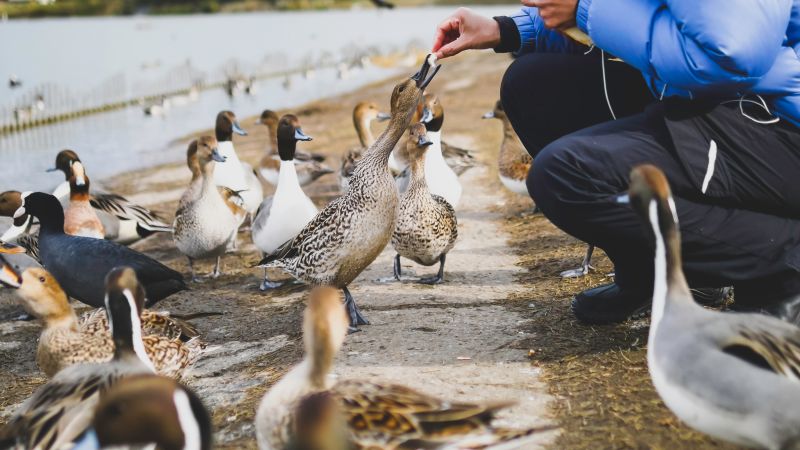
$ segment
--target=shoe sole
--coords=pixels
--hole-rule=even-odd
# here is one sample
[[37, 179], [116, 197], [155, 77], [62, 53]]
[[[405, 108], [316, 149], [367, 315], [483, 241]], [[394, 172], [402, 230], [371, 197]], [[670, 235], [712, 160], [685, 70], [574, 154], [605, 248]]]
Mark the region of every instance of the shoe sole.
[[577, 297], [573, 297], [571, 304], [571, 310], [576, 319], [581, 322], [588, 325], [606, 325], [622, 323], [629, 320], [638, 319], [645, 317], [651, 312], [651, 303], [638, 307], [631, 312], [623, 316], [618, 314], [610, 315], [601, 315], [593, 314], [590, 316], [586, 316], [581, 313], [577, 303]]

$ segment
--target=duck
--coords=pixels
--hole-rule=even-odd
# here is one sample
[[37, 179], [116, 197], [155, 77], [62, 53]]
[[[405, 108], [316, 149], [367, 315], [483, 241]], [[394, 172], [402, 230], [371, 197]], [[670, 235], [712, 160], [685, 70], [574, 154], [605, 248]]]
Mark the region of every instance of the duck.
[[497, 100], [493, 110], [484, 114], [482, 119], [497, 119], [501, 121], [503, 126], [503, 138], [500, 149], [498, 160], [498, 173], [501, 183], [511, 192], [528, 197], [529, 195], [526, 182], [532, 163], [532, 158], [528, 153], [521, 141], [515, 132], [503, 108], [501, 101]]
[[[114, 354], [114, 343], [107, 327], [101, 330], [82, 327], [75, 312], [69, 302], [66, 295], [54, 277], [42, 268], [32, 267], [16, 273], [18, 282], [13, 286], [25, 310], [38, 319], [44, 326], [38, 342], [36, 358], [38, 367], [50, 378], [66, 367], [81, 363], [109, 361]], [[185, 368], [199, 357], [203, 344], [198, 338], [193, 338], [187, 342], [162, 336], [146, 333], [151, 330], [142, 312], [145, 299], [145, 293], [141, 285], [139, 290], [130, 292], [135, 302], [140, 319], [143, 346], [157, 373], [175, 378], [179, 377]], [[148, 311], [147, 317], [153, 321], [157, 330], [162, 329], [165, 318], [161, 318], [155, 313]], [[3, 272], [16, 271], [3, 259]]]
[[391, 96], [391, 118], [386, 129], [372, 146], [365, 151], [350, 180], [348, 190], [321, 210], [300, 232], [296, 237], [282, 245], [273, 253], [265, 256], [258, 265], [262, 267], [282, 269], [298, 279], [313, 285], [331, 285], [343, 290], [346, 298], [345, 305], [351, 317], [351, 331], [358, 331], [358, 325], [370, 324], [359, 310], [347, 287], [381, 252], [390, 240], [395, 224], [397, 209], [399, 201], [397, 188], [388, 167], [389, 154], [407, 129], [413, 112], [422, 96], [422, 92], [442, 66], [429, 64], [427, 57], [418, 72], [410, 78], [396, 85]]
[[215, 135], [218, 145], [218, 153], [224, 158], [214, 171], [214, 182], [219, 186], [227, 187], [240, 194], [245, 203], [245, 207], [249, 214], [254, 214], [263, 199], [263, 188], [253, 168], [247, 163], [243, 163], [239, 158], [235, 150], [233, 142], [233, 133], [246, 136], [247, 132], [241, 128], [234, 113], [230, 111], [221, 111], [216, 117]]
[[[247, 214], [243, 199], [239, 193], [229, 188], [222, 186], [217, 186], [217, 189], [226, 204], [236, 218], [240, 226], [246, 220]], [[197, 156], [197, 140], [193, 140], [189, 145], [187, 149], [187, 165], [189, 168], [192, 176], [190, 184], [197, 182], [203, 175], [202, 169]]]
[[[12, 447], [34, 449], [49, 449], [70, 448], [72, 443], [83, 434], [92, 419], [93, 413], [101, 395], [120, 380], [128, 376], [154, 373], [153, 365], [143, 348], [140, 325], [132, 293], [142, 289], [134, 270], [129, 267], [118, 267], [108, 272], [103, 290], [114, 342], [114, 355], [109, 362], [78, 364], [65, 368], [33, 393], [14, 414], [0, 432], [0, 448]], [[10, 280], [14, 283], [21, 284], [22, 280]]]
[[16, 243], [21, 236], [34, 235], [38, 234], [38, 224], [35, 224], [33, 218], [27, 214], [17, 218], [13, 218], [14, 213], [21, 206], [23, 193], [19, 191], [15, 191], [11, 190], [0, 193], [0, 216], [12, 218], [12, 225], [0, 236], [0, 240], [11, 243]]
[[151, 258], [113, 241], [64, 234], [64, 213], [60, 203], [53, 195], [40, 192], [31, 192], [22, 197], [22, 204], [15, 213], [16, 218], [28, 213], [40, 221], [39, 244], [39, 254], [42, 264], [55, 278], [69, 296], [91, 306], [100, 307], [104, 306], [104, 275], [114, 267], [129, 266], [136, 271], [139, 282], [143, 284], [148, 294], [148, 307], [173, 294], [187, 289], [181, 274]]
[[[390, 115], [380, 111], [378, 107], [374, 102], [362, 101], [357, 104], [353, 111], [353, 122], [360, 145], [346, 152], [342, 159], [340, 171], [339, 182], [342, 192], [346, 191], [349, 185], [349, 180], [353, 173], [356, 163], [361, 157], [363, 151], [373, 145], [376, 140], [371, 129], [371, 123], [374, 121], [382, 122], [390, 119]], [[392, 167], [396, 165], [394, 159], [390, 157], [389, 167], [393, 171]]]
[[81, 162], [77, 161], [72, 166], [72, 174], [69, 181], [70, 187], [69, 204], [65, 211], [65, 233], [75, 236], [81, 236], [99, 239], [104, 239], [105, 235], [105, 230], [89, 200], [89, 190], [90, 182]]
[[0, 255], [2, 255], [11, 268], [18, 272], [31, 267], [41, 267], [41, 264], [34, 258], [29, 255], [26, 248], [22, 246], [0, 240]]
[[[270, 138], [270, 144], [267, 148], [266, 153], [259, 164], [259, 173], [266, 181], [274, 186], [278, 184], [281, 161], [277, 151], [278, 147], [277, 129], [280, 118], [273, 110], [265, 109], [256, 123], [267, 127]], [[325, 155], [297, 150], [294, 158], [299, 186], [307, 186], [324, 175], [335, 172], [331, 168], [321, 163], [326, 159]]]
[[[303, 321], [304, 359], [273, 386], [260, 401], [255, 420], [257, 442], [260, 450], [323, 448], [327, 449], [372, 448], [392, 449], [409, 448], [441, 449], [450, 448], [487, 448], [504, 442], [511, 448], [524, 448], [524, 441], [551, 427], [545, 426], [523, 430], [506, 430], [492, 426], [493, 415], [514, 402], [500, 402], [481, 404], [442, 400], [401, 385], [362, 380], [344, 380], [333, 383], [329, 375], [347, 334], [349, 319], [340, 307], [340, 291], [330, 287], [317, 287], [310, 293]], [[323, 446], [313, 445], [315, 441]]]
[[[271, 254], [283, 244], [296, 236], [318, 213], [316, 206], [304, 192], [298, 180], [294, 158], [298, 141], [309, 141], [313, 139], [303, 132], [298, 118], [292, 114], [283, 116], [280, 120], [277, 131], [278, 141], [278, 151], [281, 159], [280, 174], [275, 194], [266, 198], [262, 203], [255, 217], [252, 227], [252, 239], [255, 246], [265, 254]], [[281, 283], [270, 282], [265, 269], [264, 279], [260, 287], [262, 291], [281, 286]]]
[[[187, 257], [192, 280], [199, 281], [194, 270], [193, 263], [195, 259], [216, 258], [216, 264], [210, 276], [215, 278], [221, 275], [221, 257], [236, 238], [240, 222], [234, 211], [226, 202], [214, 182], [214, 175], [217, 164], [225, 162], [226, 158], [219, 154], [217, 140], [211, 136], [204, 136], [191, 143], [187, 154], [193, 154], [193, 146], [196, 159], [195, 172], [199, 166], [200, 176], [193, 179], [179, 201], [174, 223], [174, 240], [179, 251]], [[187, 161], [191, 171], [193, 162], [191, 157]]]
[[[425, 154], [425, 174], [428, 187], [431, 193], [442, 197], [454, 208], [458, 206], [463, 189], [457, 175], [445, 160], [442, 152], [441, 129], [444, 118], [444, 113], [442, 105], [437, 96], [429, 95], [423, 101], [423, 111], [420, 122], [424, 124], [427, 130], [427, 137], [432, 143]], [[410, 171], [407, 167], [397, 180], [398, 189], [403, 192], [407, 189], [411, 176]], [[407, 160], [407, 156], [403, 155], [402, 158]]]
[[94, 410], [92, 420], [87, 430], [77, 441], [75, 449], [84, 450], [98, 450], [102, 448], [140, 448], [152, 443], [161, 450], [210, 450], [212, 446], [212, 428], [211, 417], [207, 409], [197, 394], [184, 385], [166, 377], [154, 375], [136, 375], [122, 379], [102, 394]]
[[394, 263], [394, 274], [397, 281], [401, 280], [401, 269], [400, 260], [401, 256], [412, 260], [419, 264], [430, 266], [439, 263], [439, 271], [435, 277], [419, 279], [419, 282], [425, 284], [438, 284], [444, 281], [444, 266], [447, 253], [454, 247], [458, 232], [455, 210], [443, 197], [431, 193], [428, 188], [425, 173], [425, 150], [434, 143], [426, 135], [425, 125], [418, 123], [411, 126], [410, 137], [407, 143], [407, 151], [411, 172], [411, 179], [407, 190], [402, 194], [395, 228], [392, 234], [391, 243], [396, 252]]
[[[123, 196], [112, 193], [95, 193], [88, 198], [102, 224], [105, 232], [104, 238], [126, 245], [133, 243], [159, 232], [172, 232], [172, 228], [162, 220], [161, 216], [142, 206], [131, 202]], [[57, 186], [53, 193], [61, 202], [64, 209], [68, 209], [70, 197], [70, 186], [69, 181], [72, 176], [72, 167], [76, 162], [81, 163], [80, 157], [74, 151], [68, 149], [60, 151], [57, 155], [55, 167], [48, 169], [48, 172], [62, 171], [65, 176], [65, 181]]]
[[714, 438], [743, 446], [773, 449], [797, 448], [800, 442], [800, 328], [771, 316], [753, 313], [726, 313], [704, 308], [694, 301], [682, 269], [681, 244], [677, 209], [666, 178], [661, 170], [651, 164], [633, 168], [627, 199], [655, 238], [655, 271], [652, 312], [647, 349], [648, 370], [657, 392], [668, 408], [687, 425]]

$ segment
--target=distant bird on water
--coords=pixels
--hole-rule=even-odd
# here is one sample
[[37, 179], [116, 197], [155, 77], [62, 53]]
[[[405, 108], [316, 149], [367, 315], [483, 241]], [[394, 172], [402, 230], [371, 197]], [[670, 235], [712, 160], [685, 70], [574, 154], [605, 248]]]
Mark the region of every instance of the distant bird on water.
[[371, 0], [374, 5], [379, 8], [392, 9], [396, 6], [394, 4], [384, 0]]

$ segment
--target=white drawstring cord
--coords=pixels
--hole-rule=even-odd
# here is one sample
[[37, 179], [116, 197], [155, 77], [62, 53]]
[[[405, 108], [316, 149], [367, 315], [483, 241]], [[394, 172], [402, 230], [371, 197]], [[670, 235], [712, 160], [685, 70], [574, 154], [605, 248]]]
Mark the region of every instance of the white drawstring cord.
[[606, 101], [611, 115], [614, 120], [618, 119], [615, 114], [611, 104], [607, 86], [604, 50], [601, 49], [601, 64], [603, 84], [604, 92]]
[[756, 97], [761, 101], [757, 101], [746, 98], [746, 95], [742, 95], [739, 99], [723, 101], [721, 104], [727, 104], [737, 102], [739, 106], [740, 112], [743, 116], [758, 124], [766, 125], [778, 123], [780, 119], [778, 116], [768, 120], [763, 120], [752, 117], [744, 111], [744, 103], [749, 103], [757, 106], [765, 110], [767, 114], [774, 116], [774, 115], [769, 108], [767, 103], [763, 97], [757, 94]]

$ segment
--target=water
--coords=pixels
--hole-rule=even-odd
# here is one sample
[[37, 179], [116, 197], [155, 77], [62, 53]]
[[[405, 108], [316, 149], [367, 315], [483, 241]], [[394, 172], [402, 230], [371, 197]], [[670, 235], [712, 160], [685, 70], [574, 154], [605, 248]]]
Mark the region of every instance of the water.
[[[195, 78], [213, 84], [234, 73], [254, 74], [300, 67], [311, 67], [368, 52], [392, 52], [414, 46], [425, 50], [429, 45], [435, 25], [454, 9], [447, 6], [386, 11], [366, 10], [263, 13], [189, 16], [15, 20], [0, 24], [0, 78], [14, 74], [23, 81], [23, 88], [10, 89], [5, 79], [0, 86], [0, 113], [7, 113], [44, 91], [58, 98], [45, 100], [46, 108], [57, 108], [58, 104], [93, 104], [109, 98], [134, 98], [190, 85]], [[67, 147], [78, 152], [95, 180], [124, 171], [184, 159], [184, 143], [176, 140], [198, 129], [212, 127], [217, 111], [231, 109], [240, 117], [257, 114], [264, 108], [285, 108], [352, 89], [396, 73], [414, 72], [408, 67], [382, 68], [370, 65], [341, 79], [336, 69], [320, 69], [309, 79], [294, 75], [289, 91], [283, 87], [284, 79], [269, 79], [256, 82], [256, 95], [229, 98], [221, 88], [201, 92], [196, 101], [172, 106], [163, 117], [147, 117], [138, 106], [28, 130], [0, 137], [0, 149], [4, 170], [0, 190], [49, 190], [63, 178], [43, 171], [53, 165], [56, 152]], [[519, 6], [475, 7], [488, 16], [512, 12]]]

